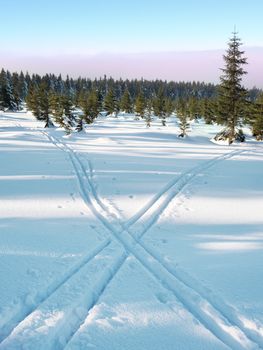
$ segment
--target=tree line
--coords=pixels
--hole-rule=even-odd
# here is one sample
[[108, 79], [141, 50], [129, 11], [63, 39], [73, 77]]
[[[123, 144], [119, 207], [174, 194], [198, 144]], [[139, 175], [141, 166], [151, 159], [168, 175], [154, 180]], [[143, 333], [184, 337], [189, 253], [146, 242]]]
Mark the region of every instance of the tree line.
[[91, 124], [103, 111], [108, 115], [113, 115], [117, 117], [120, 111], [127, 113], [134, 113], [136, 119], [144, 119], [147, 126], [150, 127], [153, 116], [159, 117], [161, 123], [165, 126], [167, 118], [174, 113], [178, 116], [181, 137], [186, 136], [190, 120], [203, 118], [207, 124], [217, 123], [226, 126], [215, 138], [219, 140], [228, 140], [230, 144], [235, 140], [244, 141], [244, 136], [241, 128], [242, 124], [249, 124], [257, 140], [263, 140], [263, 94], [261, 90], [254, 88], [247, 91], [241, 84], [242, 76], [246, 73], [242, 66], [246, 64], [246, 58], [243, 57], [244, 52], [240, 50], [241, 41], [234, 32], [228, 44], [228, 48], [224, 57], [225, 63], [219, 85], [209, 84], [202, 82], [170, 82], [159, 80], [150, 81], [142, 79], [126, 80], [109, 78], [91, 79], [82, 78], [74, 79], [67, 77], [63, 79], [61, 75], [48, 74], [43, 76], [37, 74], [11, 73], [2, 69], [0, 76], [0, 110], [18, 111], [22, 109], [24, 102], [26, 102], [27, 109], [31, 111], [38, 120], [44, 121], [46, 127], [52, 127], [54, 122], [64, 128], [67, 133], [83, 130], [84, 124]]

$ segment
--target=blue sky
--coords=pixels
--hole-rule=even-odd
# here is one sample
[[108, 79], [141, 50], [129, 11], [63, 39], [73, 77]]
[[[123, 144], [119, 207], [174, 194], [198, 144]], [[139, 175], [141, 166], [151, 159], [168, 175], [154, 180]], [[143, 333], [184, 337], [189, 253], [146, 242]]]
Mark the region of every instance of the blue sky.
[[1, 44], [0, 53], [3, 57], [1, 63], [11, 55], [19, 60], [20, 56], [48, 58], [57, 57], [90, 57], [100, 55], [174, 52], [225, 49], [227, 41], [235, 25], [245, 45], [249, 47], [263, 47], [263, 23], [262, 19], [263, 7], [263, 0], [118, 0], [0, 0], [1, 15], [0, 24], [0, 36]]

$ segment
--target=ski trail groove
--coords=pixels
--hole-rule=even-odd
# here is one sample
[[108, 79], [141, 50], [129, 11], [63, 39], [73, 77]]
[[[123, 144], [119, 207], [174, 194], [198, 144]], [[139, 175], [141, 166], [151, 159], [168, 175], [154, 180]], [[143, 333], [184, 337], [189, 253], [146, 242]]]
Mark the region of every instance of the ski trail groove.
[[[167, 270], [159, 259], [155, 257], [143, 247], [139, 241], [137, 240], [126, 230], [121, 231], [116, 229], [110, 222], [111, 215], [100, 206], [96, 199], [97, 193], [94, 197], [94, 188], [90, 184], [90, 178], [83, 169], [83, 164], [79, 164], [80, 162], [71, 148], [67, 146], [62, 142], [53, 137], [46, 135], [55, 146], [68, 153], [73, 164], [80, 187], [81, 193], [85, 202], [99, 220], [108, 230], [111, 234], [124, 248], [126, 252], [132, 254], [159, 283], [174, 294], [176, 298], [180, 301], [191, 314], [213, 334], [226, 345], [233, 349], [259, 349], [259, 345], [250, 340], [248, 336], [239, 328], [233, 325], [217, 310], [195, 290], [181, 282], [178, 278]], [[219, 157], [204, 164], [202, 168], [200, 165], [200, 171], [214, 165], [218, 160], [223, 160], [242, 153], [242, 151], [234, 151]], [[87, 190], [83, 179], [87, 179], [90, 191]], [[192, 178], [198, 174], [196, 172], [188, 176]], [[165, 205], [161, 210], [165, 209]], [[79, 168], [81, 172], [80, 176]], [[159, 209], [159, 215], [161, 214]]]
[[243, 150], [237, 150], [221, 155], [195, 167], [183, 173], [178, 177], [176, 177], [170, 181], [156, 194], [153, 197], [147, 204], [125, 223], [125, 227], [128, 228], [138, 221], [139, 219], [161, 199], [161, 197], [175, 186], [178, 185], [178, 189], [174, 196], [178, 194], [184, 187], [198, 175], [203, 171], [213, 166], [219, 162], [240, 154], [244, 152]]
[[[178, 273], [177, 269], [173, 268], [155, 251], [147, 246], [144, 242], [140, 240], [144, 235], [158, 219], [160, 215], [174, 198], [203, 171], [215, 165], [219, 162], [250, 151], [246, 150], [237, 150], [212, 159], [205, 163], [193, 168], [181, 175], [177, 181], [173, 180], [160, 191], [155, 197], [156, 201], [152, 200], [152, 207], [155, 206], [156, 202], [160, 201], [163, 195], [170, 190], [173, 190], [156, 209], [153, 213], [142, 231], [135, 235], [130, 230], [131, 226], [141, 218], [146, 213], [152, 208], [148, 204], [140, 210], [141, 216], [136, 214], [136, 220], [128, 225], [126, 225], [120, 222], [123, 230], [127, 230], [127, 232], [134, 236], [138, 244], [140, 244], [150, 255], [159, 260], [164, 267], [176, 278], [188, 287], [194, 290], [207, 301], [228, 320], [228, 322], [238, 327], [247, 337], [260, 346], [260, 348], [263, 348], [263, 340], [261, 335], [257, 332], [244, 326], [244, 324], [233, 307], [225, 302], [211, 291], [204, 287], [196, 279], [191, 277], [189, 274], [185, 274], [183, 270]], [[171, 188], [177, 185], [175, 189]]]
[[87, 264], [96, 256], [108, 246], [112, 241], [108, 238], [76, 263], [76, 264], [65, 273], [56, 281], [53, 284], [49, 285], [47, 289], [38, 296], [38, 300], [30, 306], [22, 309], [19, 314], [13, 315], [10, 319], [8, 323], [1, 327], [0, 346], [1, 347], [2, 342], [6, 339], [19, 324], [39, 307], [39, 305], [43, 303], [57, 291], [64, 284], [70, 279]]
[[[158, 260], [165, 268], [169, 272], [176, 278], [185, 285], [198, 293], [201, 297], [209, 302], [213, 307], [217, 311], [224, 316], [225, 319], [231, 324], [237, 327], [251, 340], [256, 343], [261, 347], [263, 347], [262, 338], [254, 331], [246, 328], [236, 313], [233, 307], [226, 304], [221, 298], [219, 302], [216, 297], [210, 291], [206, 292], [204, 287], [197, 281], [192, 279], [189, 275], [185, 277], [182, 273], [178, 274], [176, 270], [171, 268], [162, 258], [162, 257], [148, 247], [143, 241], [139, 241], [142, 237], [158, 219], [159, 215], [163, 212], [172, 199], [178, 195], [199, 173], [213, 166], [219, 162], [248, 151], [246, 150], [237, 150], [212, 159], [205, 163], [200, 165], [181, 175], [178, 181], [170, 181], [168, 190], [167, 185], [155, 196], [156, 200], [152, 205], [152, 206], [170, 189], [176, 184], [177, 186], [167, 197], [162, 204], [157, 207], [156, 212], [153, 213], [145, 228], [135, 237], [137, 243], [141, 245], [149, 254]], [[134, 223], [139, 220], [150, 208], [148, 203], [146, 207], [141, 210], [142, 215], [137, 217]], [[122, 230], [125, 230], [132, 235], [129, 229], [133, 224], [127, 225], [125, 226], [121, 221]], [[175, 183], [172, 187], [170, 183]]]
[[[76, 172], [77, 177], [78, 175], [78, 167], [76, 163], [80, 166], [88, 179], [89, 184], [96, 203], [88, 201], [91, 205], [98, 204], [98, 207], [95, 205], [95, 209], [101, 209], [104, 215], [111, 218], [113, 213], [108, 212], [108, 208], [102, 203], [97, 195], [96, 190], [92, 182], [92, 174], [89, 176], [87, 175], [86, 170], [80, 160], [78, 159], [76, 153], [72, 157], [73, 150], [62, 142], [61, 142], [50, 136], [45, 132], [43, 132], [50, 140], [56, 146], [65, 152], [65, 147], [70, 154], [71, 160]], [[170, 183], [165, 186], [166, 190], [164, 189], [162, 192], [155, 195], [156, 200], [152, 205], [153, 199], [147, 205], [147, 206], [142, 209], [142, 213], [138, 213], [129, 220], [131, 221], [127, 223], [125, 228], [123, 223], [119, 223], [122, 229], [129, 227], [134, 223], [140, 219], [148, 210], [152, 208], [161, 196], [175, 185], [172, 183]], [[199, 167], [195, 167], [195, 171], [191, 170], [180, 176], [181, 182], [181, 187], [171, 198], [171, 199], [183, 189], [198, 173]], [[245, 151], [235, 151], [229, 153], [225, 155], [220, 156], [205, 163], [205, 168], [202, 163], [200, 171], [204, 170], [209, 167], [215, 164], [218, 160], [223, 160], [243, 152]], [[137, 237], [136, 242], [142, 235], [148, 231], [148, 230], [154, 223], [158, 218], [161, 213], [166, 207], [169, 203], [169, 199], [166, 206], [164, 201], [163, 206], [161, 210], [157, 208], [155, 218], [154, 220], [151, 220], [151, 225], [148, 224], [145, 230]], [[190, 178], [185, 181], [185, 177], [182, 175], [186, 175]], [[92, 171], [91, 163], [89, 163], [91, 170]], [[76, 161], [78, 162], [74, 162], [74, 156]], [[147, 252], [151, 255], [153, 253]], [[142, 248], [147, 248], [146, 246]], [[121, 232], [118, 233], [121, 234]]]
[[[88, 312], [93, 306], [111, 280], [117, 273], [127, 256], [121, 247], [113, 247], [109, 246], [104, 249], [92, 260], [81, 269], [70, 279], [65, 283], [33, 312], [18, 325], [9, 336], [0, 345], [0, 349], [13, 349], [24, 348], [44, 350], [49, 349], [63, 349], [74, 334], [76, 330], [80, 327]], [[112, 257], [112, 250], [118, 250], [118, 254]]]
[[[98, 302], [101, 296], [104, 292], [104, 291], [118, 272], [126, 260], [128, 256], [127, 252], [123, 252], [121, 256], [117, 259], [114, 260], [114, 264], [113, 267], [108, 268], [93, 290], [92, 292], [93, 296], [92, 302], [88, 305], [87, 306], [85, 312], [82, 316], [78, 323], [73, 327], [71, 327], [71, 331], [70, 332], [66, 338], [64, 343], [63, 344], [63, 349], [69, 344], [71, 340], [84, 323], [90, 312], [93, 308]], [[55, 348], [58, 349], [60, 348]]]

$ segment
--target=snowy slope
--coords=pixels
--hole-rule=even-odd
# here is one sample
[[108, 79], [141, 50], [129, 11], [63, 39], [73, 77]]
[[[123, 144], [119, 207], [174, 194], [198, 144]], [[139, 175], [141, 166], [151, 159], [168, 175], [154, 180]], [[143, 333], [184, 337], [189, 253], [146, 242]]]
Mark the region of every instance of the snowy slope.
[[155, 121], [150, 129], [146, 128], [143, 121], [134, 121], [132, 116], [123, 115], [117, 118], [100, 118], [84, 133], [65, 136], [60, 129], [47, 130], [28, 113], [5, 113], [0, 116], [0, 275], [0, 349], [108, 349], [263, 349], [263, 263], [263, 177], [263, 145], [250, 140], [244, 145], [220, 146], [209, 141], [218, 127], [194, 123], [189, 138], [182, 140], [177, 138], [178, 131], [175, 120], [171, 119], [167, 127], [161, 127], [159, 121]]

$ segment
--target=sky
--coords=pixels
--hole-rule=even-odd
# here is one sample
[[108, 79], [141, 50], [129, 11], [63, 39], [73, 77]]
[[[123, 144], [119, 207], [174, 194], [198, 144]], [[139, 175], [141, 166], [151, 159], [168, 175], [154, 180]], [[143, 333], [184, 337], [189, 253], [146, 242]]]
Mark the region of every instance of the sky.
[[67, 74], [74, 77], [79, 76], [96, 77], [105, 75], [115, 77], [178, 80], [200, 80], [217, 83], [223, 63], [222, 56], [235, 26], [241, 38], [249, 64], [246, 68], [248, 72], [245, 81], [246, 85], [263, 87], [262, 65], [263, 59], [263, 23], [262, 19], [263, 7], [263, 0], [120, 0], [0, 0], [1, 17], [0, 22], [0, 65], [12, 71], [21, 69], [42, 74], [49, 72]]

